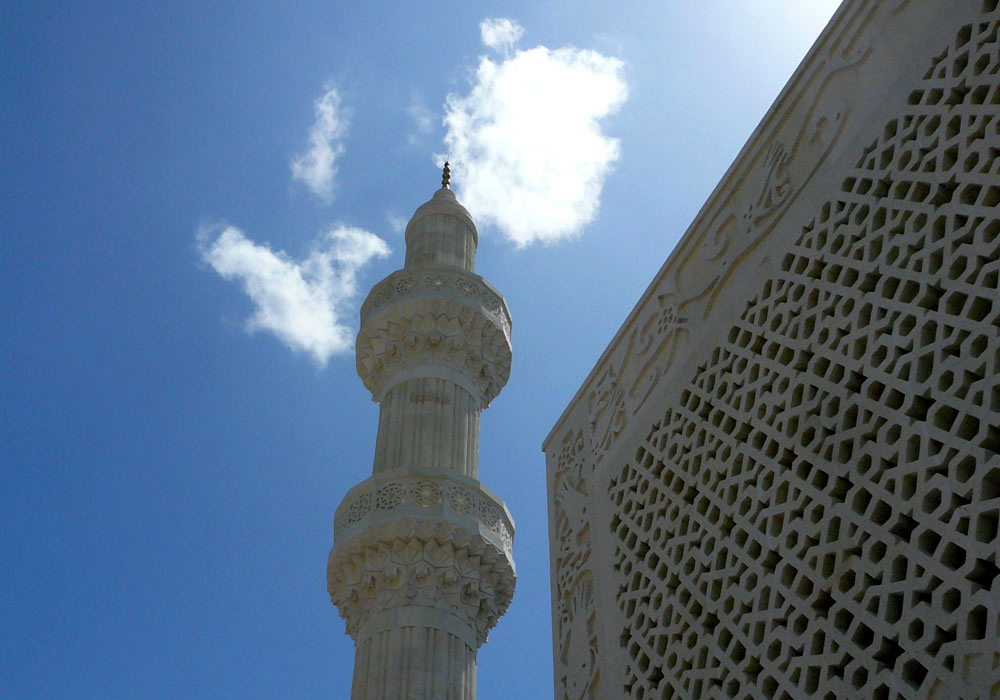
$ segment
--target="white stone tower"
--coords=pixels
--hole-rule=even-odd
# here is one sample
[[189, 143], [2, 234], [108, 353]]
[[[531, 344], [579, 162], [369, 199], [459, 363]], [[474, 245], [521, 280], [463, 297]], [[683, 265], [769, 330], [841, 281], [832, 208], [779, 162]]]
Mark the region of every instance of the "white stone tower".
[[476, 653], [512, 600], [516, 574], [512, 557], [513, 522], [503, 502], [478, 482], [479, 416], [508, 380], [511, 358], [510, 317], [502, 296], [473, 271], [478, 235], [473, 220], [449, 188], [449, 171], [446, 163], [441, 189], [415, 212], [407, 227], [405, 266], [374, 286], [361, 309], [361, 329], [356, 342], [357, 371], [380, 408], [373, 475], [349, 491], [336, 512], [334, 540], [327, 571], [328, 590], [357, 646], [351, 700], [473, 700], [476, 695]]

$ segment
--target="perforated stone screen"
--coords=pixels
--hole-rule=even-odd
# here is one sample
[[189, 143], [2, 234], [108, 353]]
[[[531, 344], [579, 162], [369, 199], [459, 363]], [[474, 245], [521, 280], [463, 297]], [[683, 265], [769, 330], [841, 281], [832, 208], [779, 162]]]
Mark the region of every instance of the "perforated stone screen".
[[[609, 390], [593, 381], [595, 403], [578, 411], [583, 426], [549, 446], [552, 496], [557, 698], [1000, 698], [1000, 193], [1000, 15], [995, 0], [959, 8], [972, 17], [925, 58], [897, 111], [857, 153], [789, 243], [771, 248], [773, 274], [744, 297], [741, 314], [692, 360], [665, 402], [630, 410], [629, 345]], [[621, 445], [601, 447], [608, 434]]]

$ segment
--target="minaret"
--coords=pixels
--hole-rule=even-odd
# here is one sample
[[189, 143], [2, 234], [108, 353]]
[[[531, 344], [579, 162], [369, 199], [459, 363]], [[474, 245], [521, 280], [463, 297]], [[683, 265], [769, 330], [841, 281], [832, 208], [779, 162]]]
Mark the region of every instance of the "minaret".
[[361, 307], [361, 327], [356, 344], [357, 372], [380, 408], [372, 476], [349, 491], [336, 512], [333, 545], [327, 569], [328, 590], [357, 646], [351, 700], [473, 700], [476, 696], [476, 660], [478, 650], [511, 601], [516, 581], [512, 556], [513, 522], [503, 502], [477, 480], [480, 413], [507, 383], [511, 363], [510, 317], [503, 297], [473, 271], [478, 234], [472, 218], [449, 188], [449, 165], [445, 164], [441, 188], [416, 211], [406, 228], [405, 267], [376, 284]]

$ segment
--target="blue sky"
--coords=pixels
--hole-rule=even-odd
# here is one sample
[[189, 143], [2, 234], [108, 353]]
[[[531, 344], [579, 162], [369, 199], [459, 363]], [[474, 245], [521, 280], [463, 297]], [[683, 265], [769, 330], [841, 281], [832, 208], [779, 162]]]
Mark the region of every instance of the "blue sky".
[[[403, 265], [400, 225], [439, 186], [438, 155], [452, 155], [454, 187], [481, 224], [477, 271], [505, 295], [513, 317], [514, 364], [509, 385], [483, 417], [479, 476], [505, 499], [517, 523], [518, 588], [510, 610], [479, 654], [480, 698], [549, 697], [552, 685], [546, 501], [542, 439], [834, 10], [834, 0], [707, 0], [701, 3], [511, 2], [501, 8], [473, 3], [6, 3], [0, 25], [0, 209], [4, 215], [0, 252], [0, 561], [0, 696], [14, 698], [315, 698], [347, 696], [354, 648], [324, 589], [334, 510], [346, 490], [370, 474], [378, 410], [354, 373], [353, 342], [360, 302], [372, 284]], [[479, 25], [489, 17], [512, 20], [484, 38]]]

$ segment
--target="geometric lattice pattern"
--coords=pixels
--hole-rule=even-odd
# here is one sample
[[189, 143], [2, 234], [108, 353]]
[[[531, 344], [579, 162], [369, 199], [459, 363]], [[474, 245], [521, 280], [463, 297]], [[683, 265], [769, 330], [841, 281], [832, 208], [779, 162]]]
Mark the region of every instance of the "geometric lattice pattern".
[[909, 104], [867, 148], [835, 197], [823, 206], [718, 348], [709, 351], [690, 383], [611, 482], [620, 608], [628, 621], [621, 638], [629, 663], [623, 695], [634, 698], [1000, 698], [1000, 235], [1000, 15], [994, 2], [986, 2], [979, 21], [962, 29], [910, 95]]
[[513, 533], [496, 503], [472, 485], [462, 485], [446, 475], [407, 475], [381, 481], [367, 488], [356, 487], [338, 508], [335, 520], [335, 530], [340, 531], [366, 521], [372, 513], [384, 516], [391, 513], [400, 518], [408, 518], [444, 514], [452, 520], [466, 516], [473, 516], [477, 519], [476, 528], [484, 535], [488, 530], [497, 536], [504, 551], [511, 555]]

